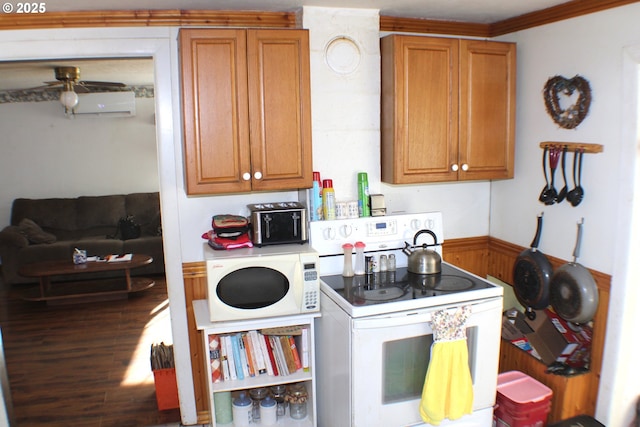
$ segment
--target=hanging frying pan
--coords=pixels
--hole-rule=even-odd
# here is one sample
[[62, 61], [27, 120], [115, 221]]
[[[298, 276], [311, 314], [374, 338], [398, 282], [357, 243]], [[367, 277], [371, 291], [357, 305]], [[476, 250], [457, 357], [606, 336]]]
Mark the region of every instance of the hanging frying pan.
[[514, 291], [518, 300], [526, 309], [526, 315], [531, 319], [535, 319], [535, 314], [534, 309], [545, 309], [549, 304], [549, 284], [551, 276], [553, 272], [552, 267], [545, 255], [537, 249], [541, 237], [543, 212], [537, 218], [537, 227], [535, 236], [529, 248], [520, 253], [514, 265], [513, 274]]
[[593, 277], [587, 269], [577, 262], [579, 255], [582, 236], [582, 229], [584, 218], [578, 224], [576, 245], [573, 254], [574, 259], [573, 262], [567, 263], [556, 270], [553, 274], [550, 283], [550, 303], [558, 315], [569, 322], [580, 324], [589, 322], [594, 316], [597, 309], [599, 299], [597, 285]]

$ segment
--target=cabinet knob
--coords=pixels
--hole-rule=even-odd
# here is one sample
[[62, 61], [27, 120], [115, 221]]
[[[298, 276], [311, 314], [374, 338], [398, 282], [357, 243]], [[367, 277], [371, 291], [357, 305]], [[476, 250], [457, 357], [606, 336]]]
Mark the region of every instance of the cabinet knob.
[[461, 168], [463, 172], [464, 171], [468, 171], [469, 167], [468, 164], [462, 164]]
[[459, 167], [459, 165], [458, 164], [454, 164], [451, 166], [451, 170], [455, 172], [458, 171]]
[[242, 175], [242, 179], [246, 181], [248, 181], [252, 178], [251, 177], [250, 173], [246, 172]]
[[254, 179], [258, 180], [262, 179], [262, 173], [258, 171], [254, 173]]

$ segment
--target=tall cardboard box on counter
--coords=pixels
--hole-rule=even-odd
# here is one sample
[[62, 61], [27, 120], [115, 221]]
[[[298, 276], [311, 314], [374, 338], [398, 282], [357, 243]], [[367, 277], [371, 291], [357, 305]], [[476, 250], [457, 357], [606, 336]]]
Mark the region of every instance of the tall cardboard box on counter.
[[[503, 322], [503, 337], [542, 361], [546, 365], [556, 362], [560, 362], [576, 368], [589, 367], [592, 335], [592, 329], [585, 325], [570, 325], [550, 309], [534, 310], [535, 319], [531, 319], [518, 312], [516, 317]], [[510, 325], [505, 325], [506, 321]], [[519, 332], [521, 336], [517, 337]], [[530, 345], [529, 349], [526, 344]]]

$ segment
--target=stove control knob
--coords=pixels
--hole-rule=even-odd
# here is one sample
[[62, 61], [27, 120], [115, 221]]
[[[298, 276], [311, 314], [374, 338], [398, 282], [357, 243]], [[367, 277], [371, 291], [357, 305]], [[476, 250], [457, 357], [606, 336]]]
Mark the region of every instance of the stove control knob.
[[345, 224], [340, 227], [340, 233], [343, 237], [347, 238], [351, 235], [353, 230], [351, 225], [347, 224]]
[[425, 228], [430, 229], [428, 230], [433, 230], [435, 225], [435, 221], [432, 219], [427, 219], [425, 222]]
[[336, 233], [334, 229], [330, 227], [324, 229], [324, 236], [325, 240], [334, 240], [336, 236]]
[[422, 228], [421, 225], [421, 221], [418, 219], [413, 219], [411, 222], [411, 226], [412, 230], [419, 230]]

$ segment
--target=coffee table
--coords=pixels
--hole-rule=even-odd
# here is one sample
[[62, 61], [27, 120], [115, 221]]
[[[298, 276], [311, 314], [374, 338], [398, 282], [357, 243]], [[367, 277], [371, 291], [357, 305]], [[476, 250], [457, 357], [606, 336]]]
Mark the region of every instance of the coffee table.
[[[19, 274], [26, 277], [39, 277], [39, 288], [25, 295], [24, 299], [35, 301], [54, 301], [74, 299], [111, 299], [119, 297], [126, 297], [129, 293], [142, 291], [155, 285], [155, 280], [144, 277], [131, 277], [130, 269], [150, 264], [153, 260], [151, 256], [140, 254], [133, 254], [131, 260], [127, 261], [108, 262], [104, 261], [89, 261], [83, 264], [74, 264], [71, 259], [65, 260], [42, 261], [24, 265], [19, 270]], [[109, 271], [123, 271], [125, 277], [115, 278], [99, 278], [90, 280], [67, 282], [52, 282], [52, 276], [67, 275], [78, 275], [90, 273], [106, 272]]]

